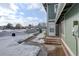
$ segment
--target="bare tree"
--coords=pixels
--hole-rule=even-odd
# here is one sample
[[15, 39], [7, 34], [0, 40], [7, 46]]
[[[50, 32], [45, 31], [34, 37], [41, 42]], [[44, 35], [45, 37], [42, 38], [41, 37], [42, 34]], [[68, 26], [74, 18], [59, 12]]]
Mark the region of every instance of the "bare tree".
[[22, 27], [22, 25], [18, 23], [19, 24], [16, 24], [15, 28], [17, 29], [21, 29]]
[[13, 29], [13, 25], [10, 23], [9, 22], [6, 26], [7, 29]]

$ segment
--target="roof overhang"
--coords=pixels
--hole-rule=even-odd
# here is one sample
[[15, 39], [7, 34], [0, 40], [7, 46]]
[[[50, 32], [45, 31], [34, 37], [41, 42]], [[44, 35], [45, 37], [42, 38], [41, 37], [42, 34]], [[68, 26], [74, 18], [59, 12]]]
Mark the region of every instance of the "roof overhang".
[[43, 5], [46, 11], [47, 11], [47, 3], [43, 3]]
[[59, 4], [57, 3], [43, 3], [43, 5], [46, 11], [47, 11], [47, 5], [54, 4]]
[[58, 24], [59, 23], [63, 20], [64, 20], [64, 16], [68, 10], [69, 10], [73, 3], [66, 3], [65, 7], [64, 8], [59, 17], [56, 23]]

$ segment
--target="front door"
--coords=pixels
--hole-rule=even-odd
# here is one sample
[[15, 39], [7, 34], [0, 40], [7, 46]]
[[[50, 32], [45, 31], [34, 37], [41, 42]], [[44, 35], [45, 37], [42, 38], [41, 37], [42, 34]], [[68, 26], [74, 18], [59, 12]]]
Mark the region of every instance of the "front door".
[[49, 22], [48, 25], [48, 35], [51, 36], [55, 36], [55, 23], [53, 22]]

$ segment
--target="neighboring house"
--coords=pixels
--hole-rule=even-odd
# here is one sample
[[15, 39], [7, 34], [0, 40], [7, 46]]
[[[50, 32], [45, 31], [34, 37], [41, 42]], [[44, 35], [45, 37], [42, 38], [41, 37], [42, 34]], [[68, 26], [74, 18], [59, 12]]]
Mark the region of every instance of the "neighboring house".
[[[78, 25], [78, 28], [79, 26], [78, 24], [79, 24], [79, 4], [74, 4], [76, 3], [72, 4], [74, 3], [59, 3], [57, 9], [58, 10], [56, 10], [52, 7], [56, 4], [52, 3], [52, 4], [45, 3], [47, 4], [43, 4], [47, 12], [48, 17], [47, 22], [48, 20], [48, 26], [47, 24], [48, 27], [47, 32], [49, 36], [57, 36], [61, 37], [62, 40], [65, 44], [66, 48], [67, 48], [69, 53], [71, 54], [69, 55], [77, 55], [78, 54], [79, 56], [79, 47], [77, 52], [76, 44], [79, 45], [79, 44], [77, 44], [75, 37], [73, 35], [73, 27], [76, 25]], [[54, 12], [54, 10], [57, 11], [55, 15], [53, 12]], [[50, 33], [51, 30], [52, 33]], [[79, 28], [77, 29], [79, 30]], [[52, 24], [49, 24], [50, 23]], [[79, 36], [79, 33], [78, 34]], [[78, 36], [77, 37], [78, 39]]]
[[44, 4], [45, 8], [47, 12], [47, 35], [50, 36], [55, 36], [56, 34], [56, 30], [55, 32], [56, 28], [55, 25], [56, 27], [55, 23], [56, 19], [56, 15], [58, 4], [56, 3], [47, 3], [49, 4]]

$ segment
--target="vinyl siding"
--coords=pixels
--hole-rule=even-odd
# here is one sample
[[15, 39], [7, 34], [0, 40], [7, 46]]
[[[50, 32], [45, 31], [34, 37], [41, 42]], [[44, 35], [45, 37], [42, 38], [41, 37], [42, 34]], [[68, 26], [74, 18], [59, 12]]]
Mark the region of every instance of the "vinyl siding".
[[64, 29], [65, 35], [64, 41], [67, 43], [68, 46], [75, 55], [76, 53], [76, 43], [75, 39], [72, 34], [73, 22], [74, 20], [78, 20], [79, 22], [79, 4], [75, 4], [72, 8], [64, 17], [64, 22], [65, 20], [64, 26], [65, 24], [65, 31]]

